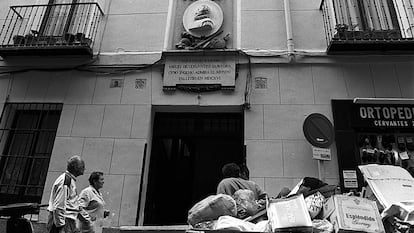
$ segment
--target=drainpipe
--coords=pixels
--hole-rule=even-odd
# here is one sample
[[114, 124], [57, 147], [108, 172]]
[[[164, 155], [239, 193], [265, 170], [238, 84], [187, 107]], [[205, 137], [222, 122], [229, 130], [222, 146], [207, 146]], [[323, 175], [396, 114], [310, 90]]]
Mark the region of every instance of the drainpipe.
[[170, 47], [172, 44], [172, 39], [171, 32], [172, 34], [172, 29], [171, 25], [174, 20], [175, 16], [175, 12], [176, 2], [175, 0], [169, 0], [168, 10], [167, 21], [166, 30], [164, 40], [163, 52], [169, 49], [171, 49]]
[[285, 20], [286, 25], [287, 41], [287, 54], [289, 58], [289, 61], [292, 62], [294, 58], [294, 47], [292, 31], [291, 14], [290, 5], [289, 0], [284, 0], [284, 4]]

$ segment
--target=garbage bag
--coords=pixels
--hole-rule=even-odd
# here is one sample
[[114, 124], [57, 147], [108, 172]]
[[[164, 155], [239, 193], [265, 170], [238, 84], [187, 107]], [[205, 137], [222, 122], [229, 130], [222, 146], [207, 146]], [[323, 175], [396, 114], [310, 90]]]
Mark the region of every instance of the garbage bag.
[[313, 194], [317, 192], [320, 192], [325, 198], [329, 198], [330, 196], [334, 195], [337, 190], [337, 186], [335, 185], [330, 185], [316, 178], [312, 177], [304, 177], [291, 191], [288, 196], [297, 195], [302, 193], [305, 198], [308, 196]]
[[271, 232], [271, 227], [270, 229], [269, 221], [267, 220], [263, 220], [258, 222], [255, 224], [255, 230], [253, 231], [258, 232]]
[[327, 220], [325, 219], [321, 220], [317, 219], [313, 220], [312, 219], [313, 230], [314, 228], [314, 233], [332, 233], [334, 230], [333, 224]]
[[256, 225], [252, 223], [230, 216], [221, 216], [217, 221], [215, 228], [215, 230], [220, 230], [218, 229], [225, 230], [233, 230], [238, 231], [249, 232], [255, 231], [256, 227]]
[[306, 230], [312, 230], [312, 222], [308, 211], [306, 205], [303, 195], [294, 196], [287, 198], [269, 200], [267, 204], [267, 213], [272, 232], [274, 232], [284, 228], [284, 229], [291, 228], [300, 228]]
[[317, 192], [305, 198], [305, 201], [310, 215], [311, 219], [313, 219], [321, 212], [323, 205], [324, 201], [325, 203], [325, 197], [319, 192]]
[[211, 195], [197, 203], [190, 209], [188, 213], [188, 217], [187, 221], [190, 225], [195, 226], [195, 224], [206, 221], [218, 219], [221, 216], [227, 215], [232, 216], [236, 216], [237, 211], [236, 207], [236, 203], [234, 199], [230, 196], [225, 194], [219, 194], [215, 195]]
[[214, 229], [217, 222], [217, 220], [208, 220], [210, 221], [205, 221], [198, 223], [193, 226], [194, 229], [201, 230], [212, 230]]
[[255, 199], [254, 193], [250, 190], [246, 189], [240, 189], [233, 194], [233, 198], [236, 202], [237, 212], [237, 217], [241, 219], [251, 216], [257, 213], [259, 209], [259, 205], [257, 203]]
[[410, 233], [414, 232], [414, 225], [412, 225], [408, 223], [398, 219], [397, 217], [389, 217], [385, 219], [383, 219], [383, 220], [385, 231], [385, 232], [400, 233]]
[[381, 217], [384, 219], [391, 217], [395, 217], [402, 221], [407, 223], [411, 225], [414, 225], [414, 201], [406, 201], [404, 202], [400, 202], [392, 204], [391, 206], [386, 209], [381, 213]]

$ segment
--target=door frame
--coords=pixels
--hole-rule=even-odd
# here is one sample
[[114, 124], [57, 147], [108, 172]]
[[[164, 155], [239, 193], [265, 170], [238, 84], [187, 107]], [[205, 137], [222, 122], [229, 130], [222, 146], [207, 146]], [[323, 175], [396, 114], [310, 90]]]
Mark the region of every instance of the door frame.
[[[193, 113], [244, 113], [244, 109], [242, 105], [216, 106], [210, 106], [206, 107], [202, 106], [181, 106], [173, 105], [175, 106], [167, 105], [155, 105], [157, 106], [152, 106], [151, 115], [148, 132], [148, 140], [147, 145], [144, 156], [142, 169], [141, 174], [141, 180], [139, 194], [139, 198], [138, 202], [136, 224], [138, 226], [143, 226], [145, 217], [145, 210], [147, 190], [148, 186], [149, 172], [151, 156], [153, 136], [154, 120], [156, 113], [162, 112]], [[243, 138], [245, 141], [245, 135], [243, 132]]]

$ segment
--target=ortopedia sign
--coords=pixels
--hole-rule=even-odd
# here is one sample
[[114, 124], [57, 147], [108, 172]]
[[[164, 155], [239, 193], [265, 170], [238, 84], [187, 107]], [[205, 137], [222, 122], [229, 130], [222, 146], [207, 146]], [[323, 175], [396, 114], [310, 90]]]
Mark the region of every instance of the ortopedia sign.
[[354, 113], [353, 126], [366, 127], [378, 127], [401, 128], [414, 128], [414, 105], [377, 105], [373, 104], [369, 105], [365, 104], [355, 104], [354, 109]]
[[235, 84], [235, 75], [236, 65], [234, 56], [167, 56], [165, 65], [163, 81], [164, 87], [175, 87], [178, 85], [207, 85], [209, 84], [214, 85], [219, 84], [221, 87], [234, 88]]

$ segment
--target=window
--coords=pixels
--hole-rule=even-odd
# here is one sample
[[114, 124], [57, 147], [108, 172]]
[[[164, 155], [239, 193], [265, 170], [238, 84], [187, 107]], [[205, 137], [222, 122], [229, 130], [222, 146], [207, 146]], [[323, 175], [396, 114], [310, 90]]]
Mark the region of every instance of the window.
[[91, 34], [91, 24], [95, 17], [94, 12], [94, 5], [88, 4], [81, 4], [86, 2], [90, 3], [96, 1], [74, 0], [49, 0], [48, 3], [49, 6], [47, 7], [39, 30], [39, 34], [45, 36], [59, 36], [64, 35], [67, 33], [71, 33], [74, 35], [81, 32], [88, 36]]
[[46, 178], [54, 141], [62, 108], [62, 104], [11, 103], [7, 103], [4, 108], [0, 123], [0, 192], [0, 204], [4, 204], [20, 202], [36, 202], [40, 203]]
[[334, 0], [332, 1], [336, 23], [336, 29], [340, 31], [366, 31], [383, 32], [382, 37], [394, 39], [399, 38], [413, 38], [414, 20], [414, 9], [413, 11], [414, 0]]
[[413, 38], [414, 36], [414, 0], [394, 0], [395, 8], [398, 16], [398, 20], [403, 36], [407, 38]]
[[338, 22], [347, 25], [349, 30], [354, 30], [358, 31], [363, 30], [387, 30], [394, 29], [398, 28], [398, 25], [392, 0], [334, 0], [334, 7]]

